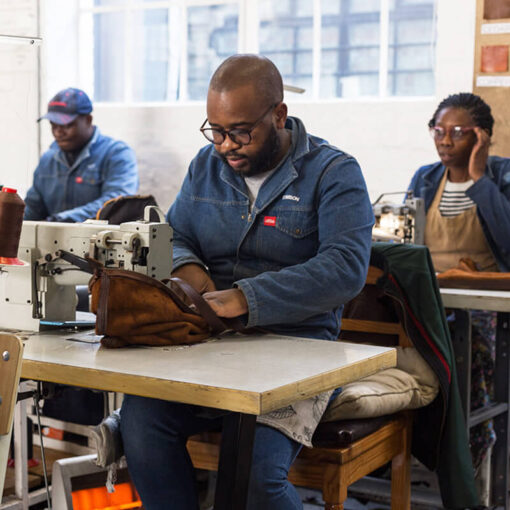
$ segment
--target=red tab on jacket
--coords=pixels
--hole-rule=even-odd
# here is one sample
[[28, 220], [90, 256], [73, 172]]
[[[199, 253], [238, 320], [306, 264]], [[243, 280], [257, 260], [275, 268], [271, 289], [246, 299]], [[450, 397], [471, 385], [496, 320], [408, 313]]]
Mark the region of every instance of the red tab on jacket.
[[265, 216], [264, 219], [264, 225], [274, 227], [276, 224], [276, 216]]
[[81, 183], [83, 182], [83, 178], [81, 176], [77, 176], [75, 179], [76, 184], [77, 183]]

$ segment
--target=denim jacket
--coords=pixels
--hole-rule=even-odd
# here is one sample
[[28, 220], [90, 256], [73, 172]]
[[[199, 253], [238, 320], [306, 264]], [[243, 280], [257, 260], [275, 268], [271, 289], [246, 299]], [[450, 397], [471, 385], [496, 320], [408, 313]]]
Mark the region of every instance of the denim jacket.
[[80, 153], [74, 164], [70, 167], [63, 152], [59, 148], [56, 142], [52, 143], [48, 151], [43, 154], [34, 173], [33, 184], [29, 190], [25, 199], [26, 206], [24, 220], [43, 220], [52, 215], [59, 221], [81, 222], [89, 218], [94, 218], [105, 201], [120, 195], [131, 195], [137, 192], [139, 182], [137, 165], [134, 151], [124, 143], [100, 134], [99, 129], [95, 126], [93, 136]]
[[242, 290], [247, 300], [249, 311], [245, 319], [247, 327], [261, 326], [275, 333], [329, 339], [337, 339], [343, 304], [355, 296], [364, 285], [370, 253], [373, 214], [362, 173], [356, 160], [319, 138], [307, 134], [300, 119], [289, 117], [286, 127], [293, 131], [294, 142], [285, 161], [263, 184], [250, 213], [248, 193], [244, 180], [222, 161], [211, 144], [201, 149], [193, 161], [176, 200], [168, 212], [167, 219], [174, 230], [174, 269], [186, 263], [197, 263], [206, 266], [218, 290], [236, 286]]
[[[488, 243], [501, 271], [510, 272], [510, 159], [494, 156], [489, 156], [485, 175], [467, 189], [466, 193], [475, 203], [477, 207], [477, 214]], [[444, 164], [438, 162], [419, 168], [412, 179], [409, 189], [413, 192], [413, 196], [424, 198], [426, 212], [428, 210], [433, 200], [445, 170]]]

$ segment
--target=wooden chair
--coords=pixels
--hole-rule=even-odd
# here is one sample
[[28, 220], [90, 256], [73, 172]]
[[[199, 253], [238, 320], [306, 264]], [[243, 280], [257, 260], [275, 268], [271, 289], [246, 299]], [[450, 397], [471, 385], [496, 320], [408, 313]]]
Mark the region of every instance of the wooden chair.
[[[412, 418], [408, 411], [389, 417], [321, 423], [313, 437], [314, 449], [303, 448], [291, 468], [288, 479], [295, 485], [321, 490], [326, 510], [343, 510], [349, 485], [391, 461], [391, 510], [410, 510], [410, 471]], [[393, 340], [393, 345], [410, 346], [410, 342], [400, 322], [387, 322], [355, 318], [343, 318], [342, 323], [342, 338], [349, 341], [359, 341], [359, 335], [376, 335], [381, 345], [380, 336], [390, 336]], [[189, 438], [187, 445], [193, 464], [196, 468], [208, 470], [217, 470], [219, 454], [220, 433], [206, 433]], [[371, 266], [368, 274], [366, 288], [374, 285], [383, 272]]]
[[0, 503], [2, 498], [12, 427], [14, 408], [16, 403], [22, 360], [23, 345], [20, 339], [16, 335], [0, 333]]

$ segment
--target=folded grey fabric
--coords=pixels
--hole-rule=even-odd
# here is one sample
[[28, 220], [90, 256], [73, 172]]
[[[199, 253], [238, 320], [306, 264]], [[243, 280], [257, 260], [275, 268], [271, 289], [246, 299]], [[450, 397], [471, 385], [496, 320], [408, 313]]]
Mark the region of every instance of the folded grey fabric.
[[116, 409], [111, 415], [106, 418], [98, 425], [92, 429], [93, 434], [96, 444], [97, 454], [96, 465], [104, 468], [119, 460], [124, 455], [122, 440], [120, 432], [120, 409]]

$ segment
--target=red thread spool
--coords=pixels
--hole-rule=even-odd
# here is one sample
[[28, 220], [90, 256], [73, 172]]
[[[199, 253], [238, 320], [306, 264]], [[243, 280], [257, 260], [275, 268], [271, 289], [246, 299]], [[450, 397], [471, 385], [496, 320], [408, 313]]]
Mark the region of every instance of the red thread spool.
[[0, 193], [0, 258], [16, 259], [17, 255], [22, 226], [25, 203], [19, 196], [16, 189], [3, 187]]

